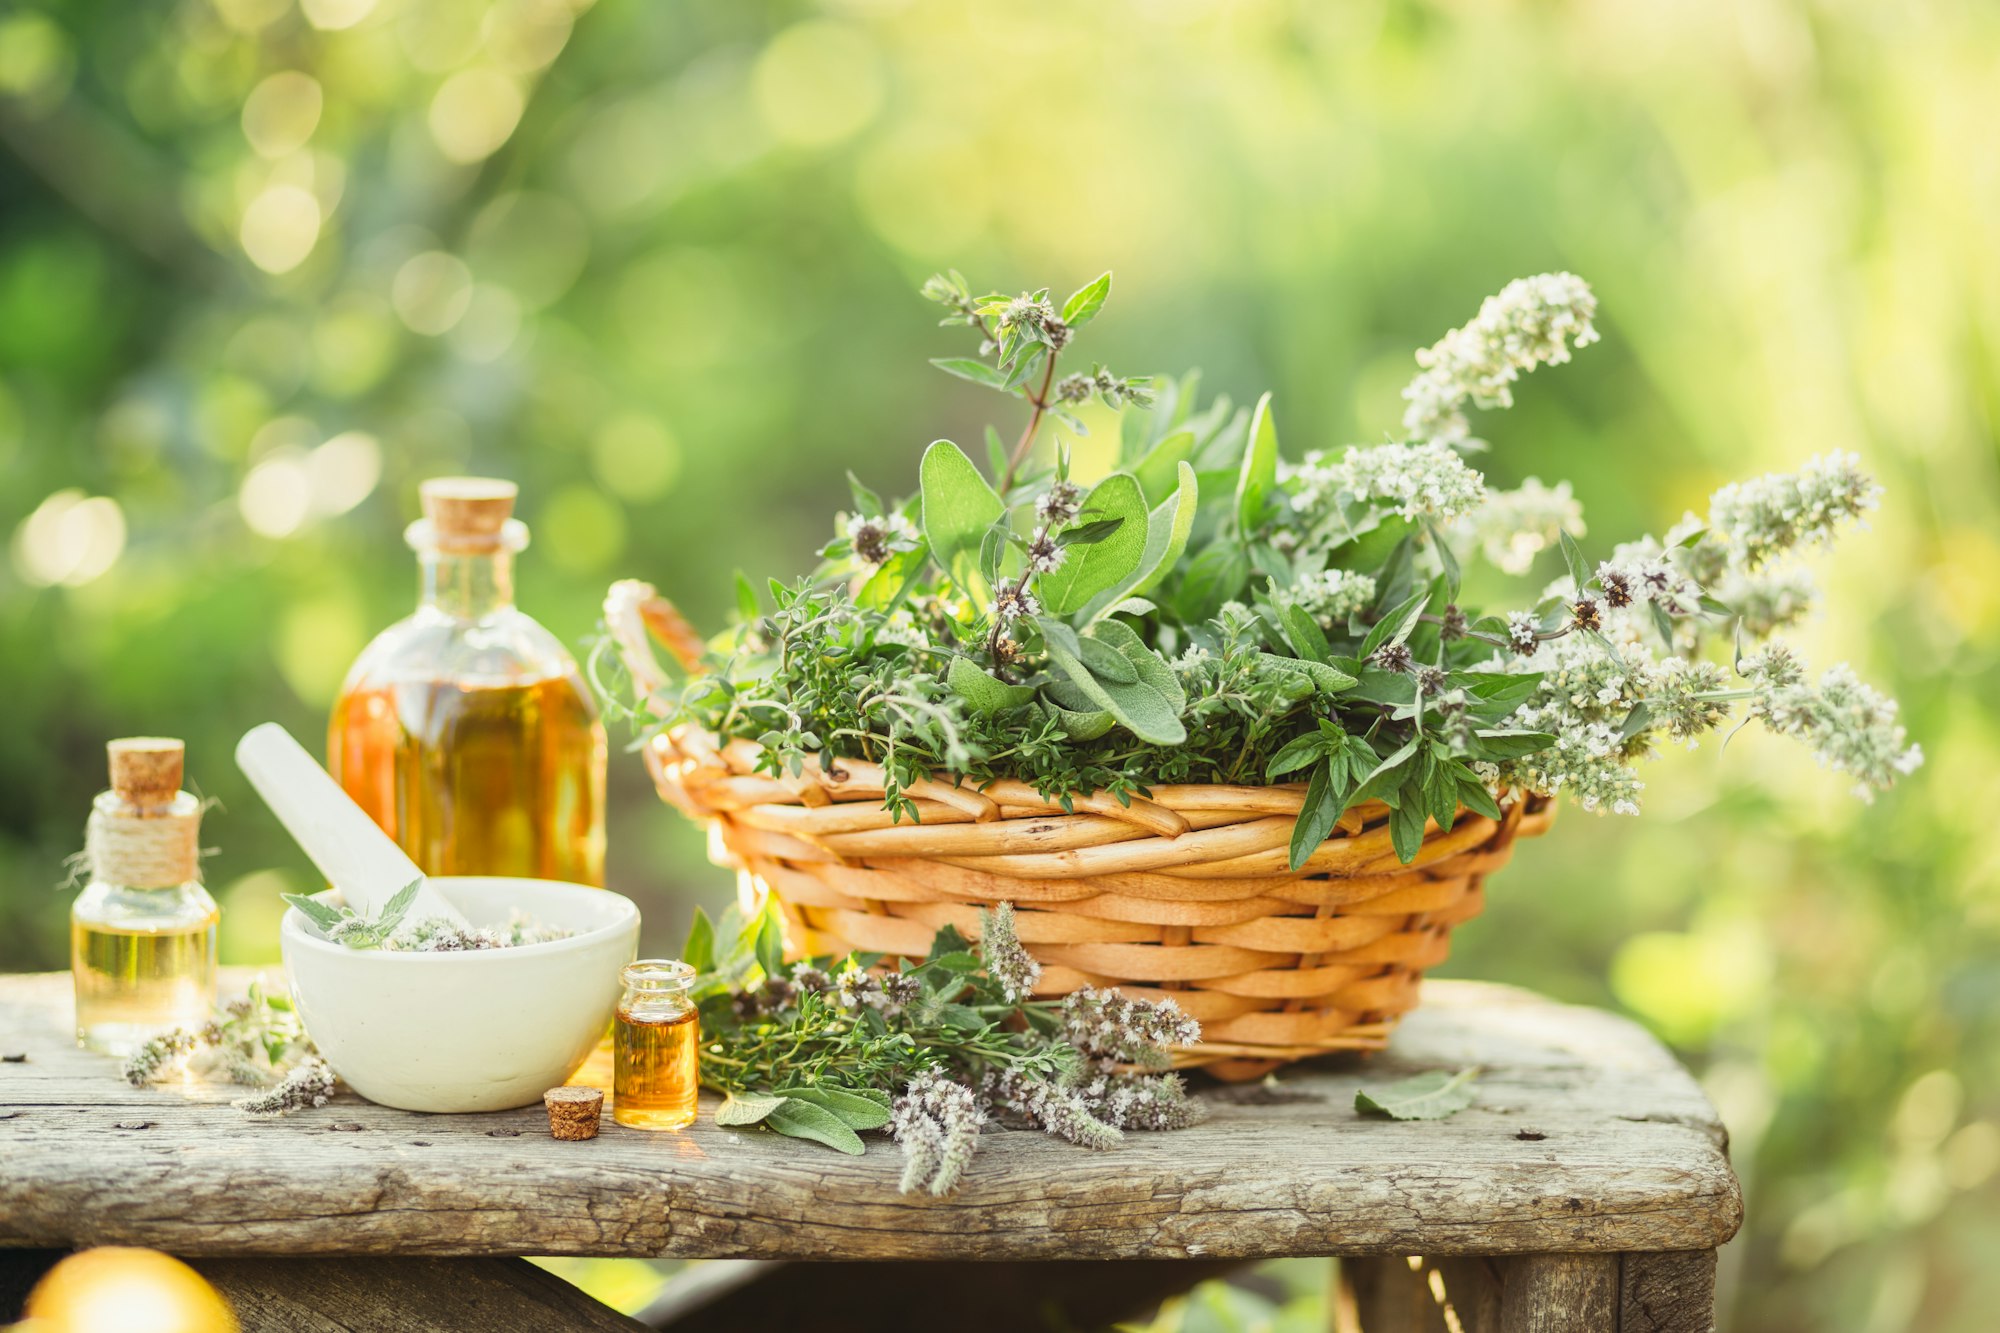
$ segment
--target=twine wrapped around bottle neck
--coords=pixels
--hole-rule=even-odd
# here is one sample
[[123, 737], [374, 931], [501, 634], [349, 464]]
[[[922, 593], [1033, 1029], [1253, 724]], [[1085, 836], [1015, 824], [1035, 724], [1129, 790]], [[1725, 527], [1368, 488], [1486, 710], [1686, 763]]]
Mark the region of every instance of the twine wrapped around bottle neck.
[[84, 852], [92, 880], [117, 886], [143, 889], [175, 887], [199, 878], [199, 829], [202, 802], [182, 791], [167, 805], [137, 809], [111, 791], [98, 796], [87, 823]]

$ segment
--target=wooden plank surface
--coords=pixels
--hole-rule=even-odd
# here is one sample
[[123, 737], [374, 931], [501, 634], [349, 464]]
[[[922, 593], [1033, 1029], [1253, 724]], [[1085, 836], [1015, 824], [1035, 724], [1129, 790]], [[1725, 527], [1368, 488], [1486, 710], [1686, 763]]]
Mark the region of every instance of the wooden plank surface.
[[[874, 1135], [861, 1159], [765, 1134], [718, 1129], [706, 1116], [685, 1133], [650, 1134], [611, 1125], [583, 1144], [551, 1140], [542, 1110], [432, 1117], [378, 1108], [344, 1092], [332, 1107], [278, 1119], [249, 1119], [227, 1107], [228, 1089], [134, 1090], [119, 1081], [113, 1062], [73, 1048], [67, 974], [0, 978], [0, 1051], [29, 1057], [0, 1065], [0, 1246], [135, 1243], [189, 1255], [596, 1255], [826, 1259], [1252, 1258], [1326, 1254], [1461, 1254], [1705, 1250], [1728, 1240], [1741, 1222], [1741, 1200], [1717, 1117], [1694, 1083], [1655, 1041], [1625, 1020], [1498, 986], [1436, 981], [1386, 1053], [1291, 1069], [1274, 1087], [1203, 1088], [1211, 1118], [1190, 1131], [1131, 1135], [1120, 1149], [1099, 1155], [1025, 1131], [989, 1132], [961, 1192], [947, 1200], [899, 1195], [897, 1149]], [[1358, 1083], [1481, 1064], [1475, 1107], [1445, 1121], [1402, 1123], [1358, 1118], [1351, 1106]]]

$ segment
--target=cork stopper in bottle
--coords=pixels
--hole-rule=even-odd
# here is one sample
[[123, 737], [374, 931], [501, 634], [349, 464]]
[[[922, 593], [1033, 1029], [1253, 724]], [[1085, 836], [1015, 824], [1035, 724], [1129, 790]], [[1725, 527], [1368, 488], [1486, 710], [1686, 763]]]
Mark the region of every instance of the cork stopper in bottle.
[[107, 745], [111, 790], [125, 801], [137, 806], [157, 806], [171, 804], [182, 786], [185, 742], [174, 738], [136, 737], [110, 741]]
[[419, 487], [422, 506], [440, 549], [471, 552], [497, 550], [503, 543], [503, 531], [510, 517], [519, 490], [515, 483], [498, 479], [474, 477], [445, 477], [426, 480]]

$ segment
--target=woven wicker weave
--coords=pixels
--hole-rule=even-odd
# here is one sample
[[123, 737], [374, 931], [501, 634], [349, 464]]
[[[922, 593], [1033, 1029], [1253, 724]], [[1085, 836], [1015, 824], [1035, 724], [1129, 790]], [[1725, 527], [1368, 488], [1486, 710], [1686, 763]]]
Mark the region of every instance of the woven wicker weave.
[[[908, 788], [921, 819], [895, 822], [884, 808], [880, 766], [852, 759], [783, 780], [757, 771], [758, 746], [685, 726], [653, 735], [643, 752], [662, 796], [711, 830], [711, 857], [748, 877], [752, 891], [777, 894], [795, 952], [924, 956], [935, 930], [948, 923], [976, 937], [979, 906], [1012, 902], [1021, 940], [1044, 966], [1038, 992], [1057, 996], [1088, 984], [1152, 999], [1168, 995], [1204, 1025], [1203, 1041], [1178, 1057], [1227, 1079], [1254, 1077], [1281, 1063], [1334, 1050], [1380, 1048], [1397, 1019], [1416, 1005], [1421, 973], [1445, 959], [1450, 929], [1481, 911], [1483, 879], [1509, 859], [1515, 838], [1544, 832], [1554, 810], [1545, 798], [1510, 799], [1499, 822], [1462, 808], [1449, 829], [1431, 823], [1415, 861], [1401, 865], [1390, 843], [1385, 805], [1357, 806], [1299, 869], [1288, 868], [1288, 847], [1304, 786], [1162, 785], [1126, 806], [1102, 793], [1074, 800], [1071, 814], [1020, 782], [996, 781], [977, 789], [932, 780]], [[636, 682], [650, 692], [666, 682], [649, 646], [648, 629], [689, 663], [700, 643], [677, 613], [646, 584], [616, 585], [606, 603], [607, 623]]]

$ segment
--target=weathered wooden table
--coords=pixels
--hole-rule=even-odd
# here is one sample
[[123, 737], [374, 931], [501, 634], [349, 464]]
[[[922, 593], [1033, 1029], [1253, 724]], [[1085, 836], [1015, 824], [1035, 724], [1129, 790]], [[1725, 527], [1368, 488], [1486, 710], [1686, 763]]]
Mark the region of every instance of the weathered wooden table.
[[[455, 1117], [394, 1112], [343, 1094], [332, 1107], [278, 1119], [249, 1119], [227, 1107], [228, 1089], [137, 1090], [71, 1043], [69, 978], [59, 974], [0, 978], [0, 1054], [27, 1056], [0, 1064], [0, 1247], [43, 1250], [103, 1243], [146, 1245], [192, 1259], [236, 1300], [250, 1329], [375, 1327], [324, 1315], [342, 1289], [395, 1290], [404, 1312], [430, 1287], [457, 1302], [425, 1315], [432, 1327], [639, 1327], [499, 1256], [636, 1256], [898, 1263], [893, 1281], [951, 1289], [975, 1326], [1035, 1327], [1056, 1292], [1081, 1291], [1064, 1315], [1078, 1326], [1130, 1314], [1110, 1298], [1136, 1272], [1178, 1286], [1225, 1263], [1284, 1256], [1342, 1256], [1341, 1327], [1375, 1333], [1431, 1329], [1691, 1333], [1712, 1327], [1715, 1249], [1737, 1231], [1742, 1203], [1717, 1116], [1693, 1081], [1654, 1040], [1625, 1020], [1498, 986], [1435, 981], [1386, 1054], [1289, 1071], [1274, 1084], [1204, 1088], [1210, 1119], [1190, 1131], [1131, 1135], [1118, 1151], [1095, 1154], [1028, 1132], [989, 1132], [964, 1187], [949, 1200], [899, 1195], [896, 1148], [876, 1139], [861, 1159], [703, 1119], [687, 1132], [654, 1135], [611, 1125], [583, 1144], [551, 1140], [542, 1109]], [[1361, 1118], [1351, 1109], [1356, 1085], [1473, 1063], [1483, 1067], [1476, 1106], [1447, 1120], [1403, 1123]], [[843, 1328], [826, 1296], [846, 1284], [883, 1293], [888, 1269], [831, 1264], [788, 1286], [816, 1329]], [[724, 1292], [673, 1327], [718, 1327], [787, 1298]], [[1100, 1269], [1040, 1261], [1192, 1259]], [[877, 1299], [856, 1327], [887, 1328]]]

